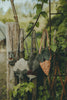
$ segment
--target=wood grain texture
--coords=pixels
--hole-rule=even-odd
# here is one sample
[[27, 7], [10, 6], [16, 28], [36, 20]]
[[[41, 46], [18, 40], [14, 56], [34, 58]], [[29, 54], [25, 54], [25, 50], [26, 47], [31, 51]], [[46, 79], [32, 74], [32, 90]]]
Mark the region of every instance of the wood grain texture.
[[24, 29], [20, 29], [20, 58], [24, 58]]
[[10, 23], [6, 23], [7, 29], [6, 41], [7, 53], [7, 99], [9, 99], [9, 94], [10, 90], [12, 90], [15, 83], [14, 74], [13, 70], [13, 66], [10, 65], [9, 62], [12, 58], [13, 59], [12, 57], [10, 60], [11, 55], [10, 54], [14, 52], [15, 55], [14, 56], [18, 58], [18, 51], [19, 37], [19, 32], [18, 23], [16, 22], [8, 22]]

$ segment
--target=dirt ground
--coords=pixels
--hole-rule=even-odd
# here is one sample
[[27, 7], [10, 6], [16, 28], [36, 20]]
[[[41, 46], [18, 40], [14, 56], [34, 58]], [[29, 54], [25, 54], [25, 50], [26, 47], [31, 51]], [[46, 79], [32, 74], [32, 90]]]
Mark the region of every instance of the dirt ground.
[[6, 68], [7, 63], [6, 58], [6, 52], [0, 52], [0, 100], [6, 100], [6, 96], [7, 98], [6, 94], [7, 90], [6, 92], [6, 73], [7, 75], [6, 71], [7, 67]]

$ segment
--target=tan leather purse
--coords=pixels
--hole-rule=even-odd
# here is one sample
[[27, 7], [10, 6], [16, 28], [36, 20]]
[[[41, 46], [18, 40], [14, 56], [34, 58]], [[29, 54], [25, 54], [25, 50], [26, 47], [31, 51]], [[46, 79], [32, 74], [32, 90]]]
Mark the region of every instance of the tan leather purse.
[[[48, 76], [50, 68], [50, 66], [51, 54], [49, 60], [45, 60], [44, 62], [40, 62], [40, 65], [44, 73]], [[45, 29], [43, 32], [42, 36], [41, 41], [39, 52], [39, 55], [41, 53], [42, 43], [43, 37], [45, 33], [47, 37], [47, 44], [50, 52], [49, 41], [49, 39], [47, 30]]]

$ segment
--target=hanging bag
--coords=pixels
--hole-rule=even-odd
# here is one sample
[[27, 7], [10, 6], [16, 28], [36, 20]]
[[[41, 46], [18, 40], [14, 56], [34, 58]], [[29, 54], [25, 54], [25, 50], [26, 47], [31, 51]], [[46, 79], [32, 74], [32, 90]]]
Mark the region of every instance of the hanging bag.
[[[44, 73], [48, 76], [50, 68], [50, 64], [51, 56], [50, 54], [49, 60], [46, 60], [42, 62], [40, 60], [40, 65]], [[39, 52], [40, 55], [41, 53], [42, 43], [44, 34], [46, 34], [47, 38], [47, 44], [50, 52], [49, 41], [48, 34], [47, 30], [44, 30], [42, 35], [40, 47]]]

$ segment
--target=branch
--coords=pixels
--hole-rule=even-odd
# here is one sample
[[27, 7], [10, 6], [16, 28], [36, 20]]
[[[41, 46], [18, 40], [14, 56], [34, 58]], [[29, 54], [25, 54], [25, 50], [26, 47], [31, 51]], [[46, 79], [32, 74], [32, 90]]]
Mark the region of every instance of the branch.
[[15, 22], [17, 22], [17, 25], [16, 26], [18, 30], [18, 47], [17, 49], [18, 53], [18, 57], [19, 55], [19, 50], [20, 38], [20, 27], [17, 14], [14, 3], [14, 0], [10, 0], [13, 12], [14, 16]]
[[[40, 17], [41, 12], [40, 12], [36, 20], [36, 21], [32, 27], [30, 31], [26, 36], [24, 39], [24, 40], [30, 35], [37, 23]], [[43, 1], [42, 3], [42, 9], [43, 7]]]
[[18, 27], [20, 28], [18, 18], [17, 14], [14, 3], [14, 0], [10, 0], [13, 12], [15, 21], [16, 22], [18, 23]]
[[24, 39], [25, 40], [30, 34], [33, 30], [39, 19], [41, 12], [38, 16], [38, 19], [37, 17], [36, 21], [32, 27], [30, 31], [26, 36]]

